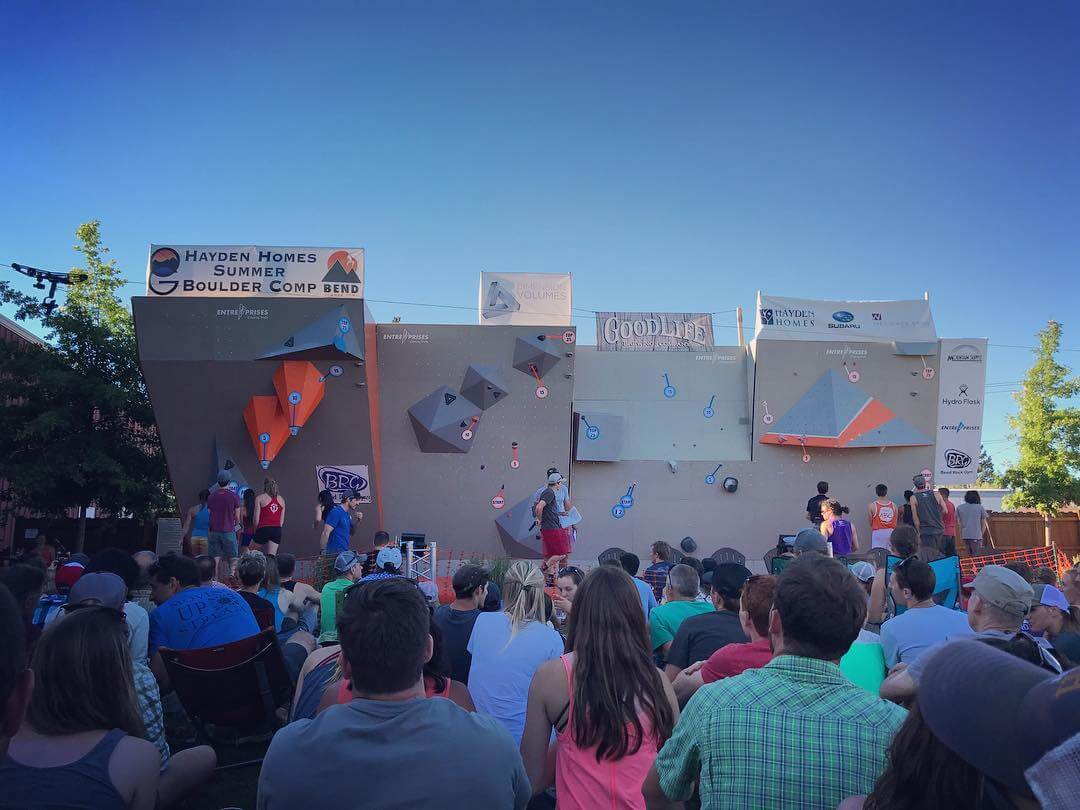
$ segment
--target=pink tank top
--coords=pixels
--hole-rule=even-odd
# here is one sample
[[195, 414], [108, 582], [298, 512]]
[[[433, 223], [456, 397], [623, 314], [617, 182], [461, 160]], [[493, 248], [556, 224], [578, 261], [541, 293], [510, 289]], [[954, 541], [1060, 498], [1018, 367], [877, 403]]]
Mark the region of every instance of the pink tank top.
[[555, 774], [559, 810], [596, 810], [604, 808], [615, 808], [633, 810], [644, 810], [645, 802], [641, 792], [643, 783], [658, 751], [658, 742], [646, 723], [646, 736], [637, 752], [614, 761], [605, 759], [597, 762], [594, 748], [582, 749], [574, 743], [571, 730], [574, 713], [572, 671], [570, 654], [561, 657], [567, 675], [570, 700], [565, 729], [557, 734], [558, 744], [557, 748]]

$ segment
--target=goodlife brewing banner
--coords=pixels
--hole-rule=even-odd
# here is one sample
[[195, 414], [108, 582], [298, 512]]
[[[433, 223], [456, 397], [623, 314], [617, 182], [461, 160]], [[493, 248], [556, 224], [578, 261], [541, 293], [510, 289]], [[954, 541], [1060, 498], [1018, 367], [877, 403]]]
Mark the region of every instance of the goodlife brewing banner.
[[570, 274], [506, 273], [481, 272], [478, 305], [479, 324], [486, 325], [571, 326], [572, 283]]
[[987, 347], [987, 339], [943, 339], [940, 344], [939, 395], [934, 477], [935, 484], [974, 484], [979, 459], [984, 406]]
[[711, 315], [707, 313], [615, 312], [597, 312], [597, 350], [620, 351], [711, 351], [715, 348]]
[[147, 274], [147, 295], [182, 297], [266, 297], [363, 298], [364, 254], [363, 248], [162, 245], [152, 244], [150, 250]]
[[937, 336], [928, 301], [923, 299], [895, 301], [833, 301], [802, 299], [763, 295], [759, 292], [754, 338], [830, 341], [881, 341], [936, 342]]

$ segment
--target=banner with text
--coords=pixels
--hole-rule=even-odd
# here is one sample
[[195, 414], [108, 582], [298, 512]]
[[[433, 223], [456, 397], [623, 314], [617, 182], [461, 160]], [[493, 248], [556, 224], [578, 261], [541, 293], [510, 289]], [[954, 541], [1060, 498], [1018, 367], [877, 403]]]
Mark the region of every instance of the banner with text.
[[151, 244], [147, 273], [147, 295], [182, 297], [266, 297], [363, 298], [364, 254], [363, 248], [161, 245]]
[[923, 299], [891, 301], [835, 301], [802, 299], [763, 295], [759, 291], [754, 338], [801, 340], [936, 342], [937, 337], [929, 302]]
[[360, 493], [360, 503], [371, 503], [368, 465], [319, 465], [315, 467], [318, 491], [329, 490], [333, 494], [335, 502], [340, 503], [344, 494], [355, 489]]
[[619, 312], [597, 312], [596, 319], [598, 350], [615, 351], [711, 351], [715, 348], [711, 315], [707, 313]]
[[945, 485], [974, 484], [979, 461], [984, 406], [987, 351], [987, 339], [942, 339], [940, 343], [939, 394], [934, 476], [935, 484]]
[[479, 323], [485, 325], [571, 326], [572, 284], [570, 274], [513, 273], [497, 273], [481, 272], [480, 279], [478, 307]]

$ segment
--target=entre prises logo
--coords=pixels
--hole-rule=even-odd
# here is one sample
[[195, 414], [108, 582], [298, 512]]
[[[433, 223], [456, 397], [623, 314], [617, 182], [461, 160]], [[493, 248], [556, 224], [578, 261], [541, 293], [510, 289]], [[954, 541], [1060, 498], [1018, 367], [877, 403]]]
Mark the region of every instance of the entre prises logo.
[[430, 333], [419, 333], [411, 332], [407, 329], [404, 329], [400, 332], [387, 332], [383, 334], [383, 340], [391, 340], [403, 343], [426, 344], [430, 341]]
[[238, 320], [265, 320], [269, 318], [270, 310], [266, 308], [252, 308], [240, 303], [240, 305], [234, 308], [219, 308], [216, 312], [217, 317], [227, 317], [234, 318]]

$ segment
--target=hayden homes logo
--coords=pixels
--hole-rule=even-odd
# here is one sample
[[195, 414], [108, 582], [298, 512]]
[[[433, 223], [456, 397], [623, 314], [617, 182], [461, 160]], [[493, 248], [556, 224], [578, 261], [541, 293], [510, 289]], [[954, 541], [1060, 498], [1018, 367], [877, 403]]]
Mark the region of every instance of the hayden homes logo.
[[271, 311], [267, 308], [254, 308], [241, 304], [236, 307], [230, 308], [219, 308], [215, 311], [218, 318], [234, 318], [238, 320], [268, 320]]
[[813, 328], [816, 324], [816, 314], [813, 309], [805, 308], [763, 308], [758, 311], [762, 326], [784, 327], [804, 329]]
[[385, 340], [396, 341], [402, 344], [427, 344], [430, 339], [430, 333], [423, 333], [411, 332], [407, 329], [402, 329], [402, 332], [384, 332], [382, 338]]

